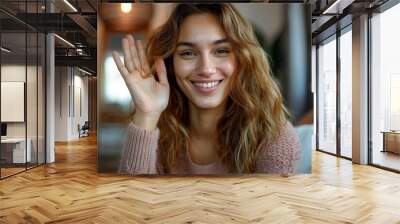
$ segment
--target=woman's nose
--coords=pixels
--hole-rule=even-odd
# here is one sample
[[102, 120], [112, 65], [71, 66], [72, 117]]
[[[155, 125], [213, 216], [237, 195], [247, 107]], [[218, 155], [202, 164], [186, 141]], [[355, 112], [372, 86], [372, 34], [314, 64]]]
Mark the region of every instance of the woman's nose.
[[208, 76], [212, 75], [216, 73], [216, 68], [212, 57], [210, 56], [212, 55], [203, 55], [201, 58], [199, 72], [200, 74], [198, 75]]

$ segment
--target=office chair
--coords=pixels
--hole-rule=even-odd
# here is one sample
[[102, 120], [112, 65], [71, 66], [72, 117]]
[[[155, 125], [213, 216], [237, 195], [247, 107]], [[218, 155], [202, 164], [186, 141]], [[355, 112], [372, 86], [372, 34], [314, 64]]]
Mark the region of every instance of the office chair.
[[84, 125], [81, 128], [79, 124], [78, 126], [79, 134], [79, 138], [82, 137], [86, 137], [90, 134], [88, 132], [90, 128], [90, 126], [89, 121], [85, 121]]

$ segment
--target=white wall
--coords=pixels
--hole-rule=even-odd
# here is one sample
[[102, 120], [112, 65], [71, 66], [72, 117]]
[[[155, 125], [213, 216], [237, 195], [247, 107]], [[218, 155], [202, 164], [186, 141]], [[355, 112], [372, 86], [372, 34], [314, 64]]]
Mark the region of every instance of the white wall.
[[[71, 67], [56, 67], [55, 77], [56, 81], [55, 86], [56, 86], [55, 97], [55, 141], [67, 141], [79, 138], [78, 128], [78, 124], [83, 125], [88, 119], [88, 78], [83, 76], [83, 73], [76, 69]], [[81, 107], [81, 114], [80, 111], [80, 105]]]
[[[25, 65], [20, 65], [14, 64], [16, 65], [2, 65], [1, 68], [1, 80], [4, 81], [20, 81], [25, 82], [25, 72], [26, 74], [25, 68], [26, 70]], [[7, 123], [7, 137], [25, 137], [25, 123], [23, 122], [14, 122], [10, 123]], [[1, 108], [1, 110], [5, 110], [7, 108]]]
[[[25, 82], [26, 67], [23, 65], [13, 64], [15, 65], [9, 64], [11, 65], [2, 65], [1, 68], [1, 81], [18, 81]], [[25, 137], [25, 123], [23, 122], [13, 122], [11, 123], [7, 123], [7, 136], [10, 137]], [[29, 67], [26, 69], [31, 70], [32, 68], [33, 67]], [[5, 110], [8, 108], [1, 108], [1, 110]]]
[[[14, 64], [7, 65], [1, 65], [1, 81], [11, 81], [26, 82], [25, 77], [27, 71], [29, 84], [31, 86], [36, 86], [36, 81], [29, 75], [33, 74], [36, 75], [36, 66], [29, 66]], [[27, 114], [27, 119], [29, 123], [28, 125], [28, 138], [30, 133], [34, 133], [29, 128], [32, 127], [32, 130], [36, 130], [36, 113], [32, 113], [31, 111], [36, 111], [36, 88], [27, 88], [27, 103], [30, 107]], [[7, 137], [25, 137], [25, 122], [7, 122]], [[7, 108], [1, 108], [1, 110], [7, 110]], [[30, 123], [34, 122], [35, 124]]]
[[[79, 137], [78, 129], [77, 128], [78, 124], [83, 125], [85, 121], [88, 121], [88, 77], [86, 76], [84, 77], [80, 75], [76, 75], [76, 71], [75, 69], [74, 82], [74, 106], [72, 115], [73, 119], [71, 120], [72, 122], [72, 126], [71, 135], [75, 138]], [[78, 73], [81, 74], [83, 73]]]
[[[45, 143], [44, 138], [45, 133], [44, 128], [45, 123], [44, 118], [44, 84], [43, 80], [44, 76], [42, 72], [42, 67], [22, 64], [3, 64], [1, 67], [1, 81], [18, 82], [24, 82], [26, 85], [26, 106], [24, 105], [22, 109], [24, 114], [26, 111], [26, 121], [22, 122], [7, 122], [7, 137], [12, 138], [24, 138], [25, 134], [29, 140], [30, 138], [30, 146], [32, 153], [32, 161], [36, 162], [36, 158], [38, 158], [40, 163], [44, 163], [44, 147]], [[1, 110], [13, 110], [10, 108], [1, 108]], [[36, 157], [38, 152], [40, 156]], [[14, 111], [7, 111], [12, 113]], [[3, 98], [8, 96], [2, 96]]]
[[68, 110], [69, 106], [68, 99], [69, 101], [68, 91], [68, 87], [70, 82], [69, 71], [69, 67], [56, 67], [55, 70], [55, 141], [68, 141], [68, 119], [69, 115]]

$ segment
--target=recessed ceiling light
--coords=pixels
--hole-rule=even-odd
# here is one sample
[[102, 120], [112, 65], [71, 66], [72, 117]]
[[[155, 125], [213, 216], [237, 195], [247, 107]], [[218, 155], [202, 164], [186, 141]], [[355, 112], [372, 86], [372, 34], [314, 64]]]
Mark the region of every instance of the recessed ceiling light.
[[67, 1], [69, 0], [64, 0], [64, 1], [73, 11], [78, 12], [78, 10], [69, 2]]
[[60, 36], [56, 34], [53, 35], [56, 37], [66, 44], [73, 48], [75, 48], [75, 45], [74, 45], [65, 39]]
[[93, 74], [85, 70], [78, 67], [77, 66], [78, 70], [79, 70], [84, 73], [90, 76], [94, 75]]
[[10, 53], [12, 51], [4, 47], [1, 47], [1, 49], [0, 47], [1, 51], [3, 51], [7, 53]]
[[321, 13], [325, 15], [330, 14], [342, 14], [344, 9], [353, 3], [356, 0], [336, 0], [327, 8]]
[[131, 11], [132, 7], [132, 3], [121, 3], [121, 11], [125, 13], [129, 13]]

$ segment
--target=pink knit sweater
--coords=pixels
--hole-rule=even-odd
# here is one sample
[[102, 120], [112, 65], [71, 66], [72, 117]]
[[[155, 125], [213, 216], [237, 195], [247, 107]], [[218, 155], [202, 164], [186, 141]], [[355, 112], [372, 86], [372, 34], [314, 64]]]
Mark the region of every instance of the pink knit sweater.
[[[159, 129], [152, 131], [140, 128], [131, 123], [128, 127], [125, 140], [119, 169], [119, 173], [137, 174], [158, 174], [156, 168], [158, 152], [157, 154], [159, 135]], [[299, 140], [292, 126], [289, 122], [281, 129], [277, 138], [272, 142], [262, 145], [256, 160], [256, 173], [283, 174], [292, 174], [296, 172], [297, 163], [300, 158], [300, 147]], [[189, 153], [186, 153], [171, 170], [171, 174], [228, 174], [228, 168], [219, 162], [206, 165], [200, 165], [192, 162]]]

